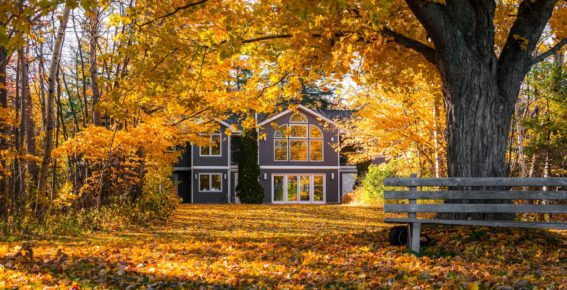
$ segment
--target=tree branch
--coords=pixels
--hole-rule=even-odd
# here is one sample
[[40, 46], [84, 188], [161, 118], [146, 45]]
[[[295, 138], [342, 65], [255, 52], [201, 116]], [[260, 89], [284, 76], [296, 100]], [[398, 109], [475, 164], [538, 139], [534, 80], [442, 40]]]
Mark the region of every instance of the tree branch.
[[435, 50], [431, 47], [421, 42], [407, 37], [388, 28], [384, 28], [380, 31], [383, 35], [391, 37], [395, 42], [404, 47], [415, 51], [422, 55], [427, 61], [433, 64], [436, 64], [435, 55]]
[[158, 17], [152, 20], [150, 20], [146, 22], [139, 25], [137, 26], [142, 27], [148, 25], [157, 21], [164, 18], [169, 17], [181, 11], [198, 5], [203, 4], [209, 0], [201, 0], [199, 1], [185, 4], [185, 5], [175, 8], [173, 11], [166, 14]]
[[515, 21], [510, 30], [508, 37], [500, 55], [498, 63], [499, 68], [510, 66], [514, 66], [521, 70], [528, 70], [531, 66], [531, 56], [542, 33], [552, 13], [554, 6], [558, 0], [539, 0], [535, 1], [529, 0], [523, 0], [518, 7], [518, 13]]
[[278, 35], [270, 35], [259, 37], [243, 40], [242, 43], [251, 43], [266, 40], [275, 39], [279, 39], [290, 38], [294, 35], [290, 34], [282, 34]]
[[445, 21], [446, 19], [446, 12], [441, 8], [443, 5], [431, 2], [432, 1], [412, 0], [405, 0], [406, 3], [411, 10], [430, 36], [435, 44], [437, 48], [446, 41], [447, 34]]
[[[431, 47], [423, 43], [405, 36], [392, 30], [387, 28], [383, 28], [380, 33], [393, 39], [393, 41], [401, 45], [406, 48], [411, 49], [419, 53], [430, 63], [435, 64], [435, 50]], [[294, 36], [291, 34], [277, 34], [273, 35], [269, 35], [263, 36], [242, 40], [243, 44], [275, 39], [284, 39], [291, 38]], [[343, 37], [349, 33], [335, 33], [334, 37]], [[319, 33], [315, 33], [310, 36], [316, 38], [320, 38], [322, 35]], [[368, 43], [371, 41], [364, 40], [364, 37], [359, 37], [359, 40]], [[224, 40], [221, 44], [226, 42]]]
[[536, 64], [544, 60], [548, 57], [558, 52], [563, 46], [567, 45], [567, 38], [564, 38], [547, 51], [537, 56], [532, 59], [532, 65], [535, 64]]

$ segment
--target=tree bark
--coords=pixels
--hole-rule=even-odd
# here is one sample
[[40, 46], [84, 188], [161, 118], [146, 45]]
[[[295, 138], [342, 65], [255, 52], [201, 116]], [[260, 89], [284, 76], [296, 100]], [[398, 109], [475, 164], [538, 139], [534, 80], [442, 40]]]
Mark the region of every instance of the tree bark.
[[[497, 57], [494, 47], [495, 28], [493, 22], [496, 6], [494, 0], [466, 1], [449, 0], [444, 4], [439, 4], [428, 1], [406, 0], [407, 4], [425, 29], [435, 46], [435, 63], [441, 75], [446, 112], [448, 176], [453, 177], [506, 177], [506, 152], [512, 116], [522, 80], [534, 63], [533, 55], [538, 41], [550, 17], [557, 0], [522, 1], [519, 6], [517, 16], [501, 54]], [[485, 219], [510, 219], [514, 215], [473, 215], [455, 213], [444, 218]], [[459, 202], [468, 203], [467, 199]]]
[[51, 156], [51, 152], [53, 148], [54, 113], [55, 93], [57, 80], [56, 77], [57, 72], [61, 55], [61, 50], [65, 34], [65, 30], [67, 25], [71, 8], [68, 3], [66, 3], [60, 25], [57, 34], [55, 44], [53, 51], [53, 56], [50, 67], [48, 82], [48, 91], [46, 109], [46, 120], [47, 124], [44, 141], [44, 151], [39, 178], [39, 194], [47, 194], [47, 178]]
[[96, 126], [101, 125], [101, 116], [99, 110], [97, 109], [97, 105], [100, 99], [100, 93], [97, 81], [98, 76], [97, 59], [96, 48], [97, 50], [98, 26], [98, 11], [96, 7], [91, 9], [88, 13], [89, 21], [89, 61], [90, 67], [89, 69], [91, 85], [92, 95], [92, 110], [93, 122]]
[[[22, 103], [24, 104], [22, 108], [22, 116], [23, 130], [20, 132], [24, 133], [26, 142], [26, 152], [31, 155], [35, 156], [37, 152], [35, 138], [35, 123], [33, 119], [33, 105], [31, 93], [29, 85], [29, 65], [26, 59], [26, 55], [23, 48], [19, 51], [22, 55], [21, 62], [22, 69], [21, 80]], [[37, 165], [34, 161], [28, 161], [28, 170], [30, 174], [31, 180], [29, 188], [29, 191], [36, 186], [38, 170]]]
[[[0, 120], [0, 190], [0, 216], [7, 216], [6, 212], [8, 208], [8, 200], [7, 200], [9, 188], [8, 179], [8, 171], [7, 164], [2, 152], [9, 149], [8, 139], [9, 133], [9, 126], [2, 120]], [[0, 45], [0, 110], [7, 110], [8, 106], [6, 75], [7, 71], [8, 56], [8, 52], [6, 48]]]

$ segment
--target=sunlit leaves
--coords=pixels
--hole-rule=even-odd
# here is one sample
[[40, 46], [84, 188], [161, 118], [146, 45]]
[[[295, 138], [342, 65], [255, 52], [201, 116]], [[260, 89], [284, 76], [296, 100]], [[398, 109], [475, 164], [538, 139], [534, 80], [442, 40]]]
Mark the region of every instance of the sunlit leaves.
[[425, 288], [489, 289], [498, 287], [559, 288], [564, 284], [565, 233], [560, 231], [552, 232], [471, 227], [425, 227], [424, 231], [433, 241], [424, 248], [424, 256], [416, 257], [403, 247], [390, 245], [386, 242], [389, 225], [382, 224], [383, 214], [381, 208], [342, 206], [305, 206], [185, 205], [178, 210], [173, 221], [167, 226], [106, 232], [95, 232], [83, 237], [55, 237], [44, 240], [34, 240], [24, 244], [18, 241], [0, 243], [0, 287], [53, 286], [62, 288], [79, 287], [126, 288], [130, 286], [144, 288], [251, 288], [255, 287], [296, 289], [311, 288], [361, 288], [368, 289], [387, 288], [400, 289], [416, 287]]

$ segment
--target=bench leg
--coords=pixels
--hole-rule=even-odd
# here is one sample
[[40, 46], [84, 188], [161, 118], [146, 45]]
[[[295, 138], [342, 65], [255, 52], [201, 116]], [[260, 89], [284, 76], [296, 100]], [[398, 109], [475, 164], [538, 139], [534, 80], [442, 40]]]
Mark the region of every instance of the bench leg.
[[413, 223], [409, 224], [409, 231], [408, 245], [410, 250], [415, 253], [419, 254], [420, 252], [420, 241], [421, 223]]

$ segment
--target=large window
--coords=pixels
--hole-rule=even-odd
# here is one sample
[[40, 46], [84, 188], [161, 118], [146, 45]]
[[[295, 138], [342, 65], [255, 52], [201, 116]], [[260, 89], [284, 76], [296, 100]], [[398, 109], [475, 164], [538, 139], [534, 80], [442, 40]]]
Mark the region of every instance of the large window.
[[200, 173], [199, 176], [199, 191], [202, 192], [221, 192], [222, 190], [222, 174], [220, 173]]
[[200, 149], [200, 156], [221, 156], [221, 134], [219, 133], [215, 133], [210, 135], [210, 141], [208, 146], [201, 146]]
[[325, 179], [324, 175], [287, 174], [277, 174], [273, 176], [272, 184], [273, 182], [273, 201], [276, 203], [323, 203], [325, 200], [325, 185], [324, 183]]
[[307, 124], [308, 120], [305, 115], [298, 113], [291, 116], [289, 124], [285, 124], [277, 128], [274, 133], [274, 159], [277, 161], [323, 161], [324, 157], [323, 152], [324, 148], [323, 143], [323, 134], [321, 130], [318, 126], [311, 124]]

